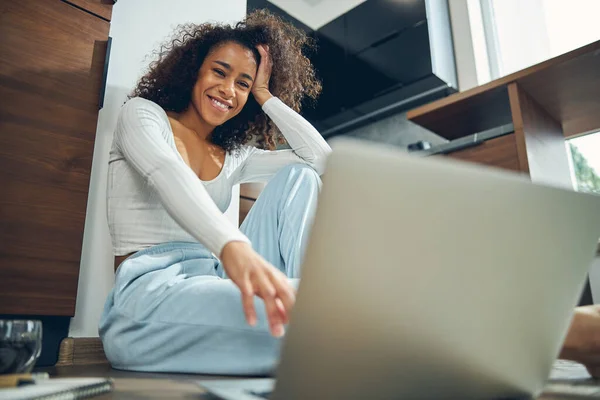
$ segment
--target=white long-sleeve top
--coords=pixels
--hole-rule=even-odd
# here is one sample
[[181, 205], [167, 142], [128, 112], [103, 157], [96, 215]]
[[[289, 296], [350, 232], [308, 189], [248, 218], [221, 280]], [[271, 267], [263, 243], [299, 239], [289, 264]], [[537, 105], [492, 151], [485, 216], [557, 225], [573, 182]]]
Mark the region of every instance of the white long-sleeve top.
[[199, 242], [219, 257], [224, 245], [231, 241], [249, 241], [223, 213], [230, 205], [233, 186], [239, 183], [267, 181], [283, 166], [293, 163], [306, 163], [322, 175], [327, 155], [332, 151], [327, 143], [311, 124], [277, 98], [273, 97], [264, 103], [262, 110], [273, 120], [288, 142], [292, 149], [267, 151], [248, 146], [226, 153], [223, 167], [218, 176], [211, 181], [202, 181], [183, 160], [176, 147], [172, 130], [166, 112], [154, 102], [140, 98], [134, 98], [127, 101], [120, 112], [109, 159], [107, 196], [108, 220], [115, 255], [125, 255], [158, 244], [176, 241]]

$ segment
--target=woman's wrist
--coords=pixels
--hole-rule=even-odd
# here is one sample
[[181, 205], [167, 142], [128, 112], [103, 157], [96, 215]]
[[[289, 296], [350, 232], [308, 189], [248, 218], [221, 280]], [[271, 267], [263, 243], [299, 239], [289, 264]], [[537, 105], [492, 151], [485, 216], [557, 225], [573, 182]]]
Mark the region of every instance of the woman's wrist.
[[248, 247], [252, 248], [249, 242], [240, 240], [233, 240], [226, 243], [223, 247], [219, 256], [219, 258], [222, 262], [225, 259], [229, 260], [231, 256], [235, 255], [235, 253], [241, 249]]
[[273, 95], [267, 90], [258, 90], [252, 93], [255, 99], [259, 104], [262, 107], [266, 101], [273, 97]]

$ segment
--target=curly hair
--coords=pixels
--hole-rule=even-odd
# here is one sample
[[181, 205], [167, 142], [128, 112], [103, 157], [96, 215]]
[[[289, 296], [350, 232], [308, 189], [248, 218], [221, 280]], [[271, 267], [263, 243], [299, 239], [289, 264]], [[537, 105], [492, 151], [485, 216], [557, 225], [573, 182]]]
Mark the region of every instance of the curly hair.
[[[227, 42], [235, 42], [251, 50], [258, 64], [260, 56], [256, 48], [258, 44], [268, 45], [273, 65], [269, 84], [271, 93], [297, 112], [300, 112], [302, 102], [306, 98], [315, 101], [321, 90], [321, 84], [306, 53], [315, 48], [314, 41], [301, 30], [286, 22], [266, 10], [256, 10], [235, 25], [207, 23], [198, 25], [194, 24], [180, 25], [176, 30], [174, 36], [155, 53], [156, 59], [151, 63], [147, 72], [139, 81], [131, 96], [144, 98], [152, 101], [161, 106], [164, 110], [179, 113], [187, 109], [191, 101], [193, 88], [196, 82], [200, 68], [205, 58], [214, 47]], [[216, 127], [209, 137], [210, 141], [229, 152], [252, 140], [258, 147], [274, 149], [277, 143], [284, 143], [284, 139], [274, 124], [263, 112], [253, 96], [249, 96], [246, 104], [240, 113], [220, 126]]]

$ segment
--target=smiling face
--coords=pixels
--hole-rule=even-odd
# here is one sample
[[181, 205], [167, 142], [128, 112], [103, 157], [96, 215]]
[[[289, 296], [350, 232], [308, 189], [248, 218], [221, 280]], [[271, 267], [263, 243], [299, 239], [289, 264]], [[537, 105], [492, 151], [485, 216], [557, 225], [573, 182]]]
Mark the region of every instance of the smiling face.
[[192, 96], [192, 105], [198, 115], [203, 122], [212, 128], [221, 125], [238, 114], [247, 102], [257, 70], [257, 62], [252, 51], [237, 43], [231, 42], [226, 42], [210, 50], [199, 71], [198, 78], [194, 86]]

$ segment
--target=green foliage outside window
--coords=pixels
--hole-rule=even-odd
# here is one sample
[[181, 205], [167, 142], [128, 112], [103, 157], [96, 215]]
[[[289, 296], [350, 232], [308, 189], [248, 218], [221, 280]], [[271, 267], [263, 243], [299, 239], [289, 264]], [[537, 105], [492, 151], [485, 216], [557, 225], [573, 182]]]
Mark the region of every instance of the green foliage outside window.
[[576, 146], [570, 143], [569, 145], [572, 157], [572, 159], [577, 186], [577, 190], [583, 192], [600, 194], [600, 178], [596, 172], [588, 163], [585, 157], [580, 152]]

